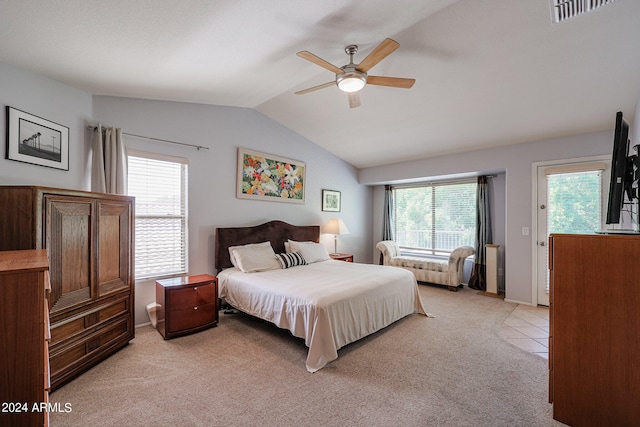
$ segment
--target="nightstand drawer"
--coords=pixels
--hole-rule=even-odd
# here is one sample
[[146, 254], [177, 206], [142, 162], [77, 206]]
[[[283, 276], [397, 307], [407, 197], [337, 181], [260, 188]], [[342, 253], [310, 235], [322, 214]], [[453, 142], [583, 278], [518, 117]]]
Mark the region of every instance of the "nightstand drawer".
[[332, 253], [328, 255], [333, 259], [335, 260], [339, 260], [347, 262], [354, 262], [354, 258], [352, 254], [338, 253]]
[[182, 331], [215, 323], [216, 319], [216, 303], [210, 303], [208, 304], [176, 310], [172, 310], [169, 317], [168, 332], [175, 332]]
[[156, 281], [157, 329], [164, 339], [168, 339], [200, 331], [217, 325], [218, 319], [218, 301], [217, 278], [207, 274], [173, 278]]
[[177, 289], [171, 289], [167, 291], [170, 309], [172, 311], [195, 307], [215, 302], [215, 288], [213, 283]]

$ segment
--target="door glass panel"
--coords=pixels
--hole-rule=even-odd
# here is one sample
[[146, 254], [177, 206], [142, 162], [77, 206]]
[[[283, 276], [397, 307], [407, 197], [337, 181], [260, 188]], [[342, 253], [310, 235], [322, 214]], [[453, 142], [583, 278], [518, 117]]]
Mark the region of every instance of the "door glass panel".
[[[547, 235], [556, 233], [569, 234], [591, 234], [601, 228], [601, 171], [588, 171], [586, 172], [562, 173], [547, 175]], [[549, 271], [547, 267], [546, 272], [546, 294], [549, 294]]]
[[575, 234], [592, 233], [600, 228], [601, 220], [601, 174], [599, 170], [590, 172], [584, 172], [548, 175], [547, 179], [548, 197], [547, 204], [548, 208], [547, 225], [548, 234], [556, 233]]

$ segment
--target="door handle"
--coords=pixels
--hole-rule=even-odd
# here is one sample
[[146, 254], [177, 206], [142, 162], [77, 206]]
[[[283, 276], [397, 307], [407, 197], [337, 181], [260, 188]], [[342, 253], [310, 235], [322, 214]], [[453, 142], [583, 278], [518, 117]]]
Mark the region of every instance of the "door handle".
[[538, 244], [541, 246], [545, 246], [547, 244], [543, 241], [540, 241]]

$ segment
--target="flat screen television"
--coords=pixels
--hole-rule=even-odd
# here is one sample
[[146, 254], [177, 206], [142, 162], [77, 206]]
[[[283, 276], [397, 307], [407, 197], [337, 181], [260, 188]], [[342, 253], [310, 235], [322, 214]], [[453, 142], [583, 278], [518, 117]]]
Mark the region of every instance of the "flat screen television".
[[611, 176], [607, 211], [606, 224], [619, 224], [621, 214], [624, 204], [625, 194], [628, 202], [632, 202], [637, 196], [633, 187], [634, 177], [634, 159], [629, 156], [629, 126], [624, 119], [622, 112], [617, 112], [616, 118], [611, 169]]

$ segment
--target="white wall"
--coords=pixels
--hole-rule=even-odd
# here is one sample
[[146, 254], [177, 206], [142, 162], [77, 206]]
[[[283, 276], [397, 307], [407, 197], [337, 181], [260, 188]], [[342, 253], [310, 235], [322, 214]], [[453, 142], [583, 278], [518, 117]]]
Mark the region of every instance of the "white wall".
[[[0, 185], [40, 185], [85, 190], [89, 189], [90, 132], [85, 126], [98, 122], [121, 127], [127, 132], [211, 147], [206, 152], [130, 137], [126, 140], [132, 148], [186, 157], [190, 160], [189, 190], [190, 196], [190, 269], [192, 273], [213, 273], [213, 243], [215, 226], [253, 225], [274, 218], [297, 224], [325, 224], [334, 214], [321, 212], [320, 201], [322, 188], [342, 191], [343, 208], [340, 214], [352, 233], [340, 238], [339, 250], [352, 253], [358, 262], [378, 262], [372, 248], [379, 238], [381, 227], [381, 191], [372, 187], [382, 183], [411, 179], [421, 179], [471, 173], [499, 173], [495, 180], [495, 233], [503, 232], [504, 245], [495, 237], [504, 254], [506, 295], [508, 299], [528, 303], [532, 301], [532, 236], [522, 236], [522, 227], [532, 227], [531, 188], [531, 164], [535, 162], [611, 154], [612, 135], [609, 131], [540, 141], [357, 170], [295, 133], [251, 109], [95, 96], [29, 72], [0, 63], [0, 102], [3, 108], [10, 106], [70, 127], [70, 171], [62, 171], [0, 158]], [[307, 202], [301, 205], [235, 199], [236, 147], [244, 147], [307, 162]], [[136, 323], [147, 322], [144, 306], [154, 298], [152, 286], [140, 283], [136, 289]], [[6, 135], [6, 112], [0, 115], [0, 127]], [[323, 242], [332, 247], [330, 236], [323, 236]], [[625, 116], [631, 118], [634, 112], [625, 112]], [[501, 186], [505, 194], [500, 202]]]
[[[215, 275], [213, 254], [215, 227], [256, 225], [269, 220], [278, 219], [297, 225], [324, 224], [333, 216], [342, 217], [352, 234], [340, 236], [338, 249], [343, 252], [353, 253], [357, 262], [369, 262], [372, 244], [370, 207], [372, 202], [372, 188], [358, 184], [356, 169], [297, 134], [252, 109], [113, 97], [95, 96], [93, 104], [94, 119], [105, 125], [121, 127], [124, 132], [208, 147], [207, 151], [125, 136], [127, 145], [133, 149], [189, 158], [189, 265], [191, 274], [209, 273]], [[301, 205], [287, 203], [255, 201], [236, 198], [237, 147], [247, 148], [306, 162], [306, 203]], [[153, 283], [138, 283], [136, 287], [136, 322], [146, 318], [145, 305], [155, 299]], [[338, 213], [321, 212], [321, 193], [322, 189], [340, 190], [342, 197], [342, 210]], [[333, 252], [333, 237], [325, 235], [321, 240]]]
[[[454, 175], [489, 173], [505, 170], [504, 210], [505, 214], [503, 225], [499, 223], [500, 201], [496, 199], [496, 213], [494, 233], [504, 230], [504, 245], [496, 239], [496, 243], [501, 245], [501, 253], [505, 256], [498, 261], [504, 262], [506, 295], [508, 300], [526, 303], [532, 303], [532, 240], [534, 236], [522, 236], [522, 227], [527, 227], [531, 230], [534, 219], [532, 215], [532, 162], [566, 159], [599, 155], [611, 155], [613, 131], [607, 131], [481, 150], [395, 164], [361, 169], [359, 173], [359, 182], [368, 186], [397, 181], [424, 179]], [[382, 226], [382, 215], [373, 217], [374, 240]], [[377, 189], [374, 193], [374, 208], [381, 204], [381, 191]], [[612, 112], [612, 127], [616, 112]]]
[[[0, 185], [44, 185], [64, 188], [88, 190], [90, 180], [86, 177], [88, 152], [85, 140], [87, 132], [85, 127], [92, 115], [91, 104], [92, 96], [87, 93], [40, 76], [5, 64], [0, 61], [0, 102], [2, 109], [0, 116], [0, 136], [2, 140], [3, 154], [0, 159]], [[6, 159], [6, 111], [7, 105], [69, 128], [69, 171], [65, 171]]]
[[[123, 128], [125, 132], [205, 146], [210, 150], [198, 150], [126, 136], [127, 144], [134, 149], [189, 158], [189, 250], [190, 274], [206, 273], [215, 274], [213, 254], [215, 228], [221, 226], [236, 226], [255, 225], [271, 219], [279, 219], [296, 225], [325, 224], [333, 215], [342, 217], [352, 234], [339, 237], [339, 251], [353, 253], [357, 262], [369, 262], [372, 244], [370, 211], [373, 189], [358, 184], [356, 169], [297, 134], [252, 109], [95, 96], [32, 73], [0, 63], [0, 105], [13, 107], [69, 127], [70, 143], [69, 172], [0, 158], [0, 185], [35, 185], [84, 190], [90, 190], [91, 131], [86, 127], [98, 122]], [[302, 205], [236, 199], [235, 195], [237, 147], [243, 147], [307, 162], [306, 203]], [[135, 308], [136, 324], [148, 322], [145, 305], [155, 300], [154, 283], [136, 283]], [[321, 189], [342, 191], [342, 211], [338, 213], [321, 212]], [[0, 127], [3, 139], [6, 134], [6, 112], [0, 115]], [[330, 236], [322, 236], [321, 241], [332, 251], [334, 242]]]
[[[489, 181], [489, 188], [491, 195], [491, 219], [493, 235], [493, 239], [492, 243], [499, 245], [498, 252], [498, 268], [500, 269], [498, 279], [498, 289], [504, 289], [504, 257], [505, 237], [504, 233], [505, 215], [505, 173], [495, 171], [490, 174], [492, 177]], [[380, 185], [375, 185], [373, 193], [373, 228], [372, 233], [374, 242], [381, 240], [382, 234], [383, 211], [384, 197], [384, 186]], [[464, 283], [468, 283], [474, 260], [470, 258], [466, 260], [464, 279]], [[380, 252], [374, 249], [373, 256], [373, 262], [375, 263], [379, 261]], [[431, 179], [425, 179], [425, 181], [434, 181]]]

